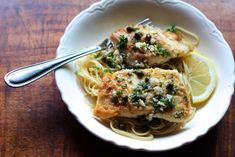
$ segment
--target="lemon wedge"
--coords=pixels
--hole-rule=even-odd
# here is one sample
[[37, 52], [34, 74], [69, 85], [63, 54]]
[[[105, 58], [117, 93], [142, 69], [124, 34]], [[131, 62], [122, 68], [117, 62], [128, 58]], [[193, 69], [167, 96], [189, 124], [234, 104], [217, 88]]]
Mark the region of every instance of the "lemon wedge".
[[212, 62], [207, 58], [201, 54], [197, 52], [193, 52], [193, 53], [183, 58], [183, 59], [185, 66], [185, 70], [190, 86], [193, 98], [193, 104], [198, 104], [204, 102], [209, 99], [210, 96], [214, 90], [216, 86], [217, 79], [217, 75], [214, 67]]

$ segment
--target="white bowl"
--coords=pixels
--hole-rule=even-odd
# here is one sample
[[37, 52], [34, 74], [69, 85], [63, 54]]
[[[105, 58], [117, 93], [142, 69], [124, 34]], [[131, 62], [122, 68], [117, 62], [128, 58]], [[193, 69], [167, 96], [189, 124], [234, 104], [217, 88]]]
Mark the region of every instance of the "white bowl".
[[82, 50], [98, 44], [104, 39], [109, 36], [110, 33], [117, 28], [122, 27], [142, 19], [148, 17], [153, 21], [156, 26], [163, 27], [175, 24], [183, 27], [197, 34], [200, 38], [200, 43], [198, 50], [205, 55], [213, 60], [218, 74], [218, 82], [217, 87], [213, 95], [205, 106], [197, 110], [195, 117], [187, 124], [183, 130], [176, 134], [168, 136], [156, 138], [151, 141], [140, 141], [122, 136], [115, 133], [103, 125], [93, 117], [90, 106], [84, 97], [84, 92], [81, 86], [76, 79], [75, 72], [76, 71], [74, 62], [71, 63], [64, 67], [57, 70], [55, 74], [56, 82], [61, 93], [63, 101], [66, 103], [70, 111], [84, 127], [97, 136], [103, 139], [124, 147], [149, 151], [159, 151], [172, 149], [193, 141], [200, 136], [205, 134], [208, 130], [219, 122], [227, 110], [229, 106], [234, 89], [234, 62], [231, 50], [221, 33], [210, 20], [196, 8], [184, 2], [176, 0], [103, 0], [90, 6], [90, 7], [75, 17], [70, 23], [60, 41], [60, 44], [57, 50], [57, 57], [79, 50]]

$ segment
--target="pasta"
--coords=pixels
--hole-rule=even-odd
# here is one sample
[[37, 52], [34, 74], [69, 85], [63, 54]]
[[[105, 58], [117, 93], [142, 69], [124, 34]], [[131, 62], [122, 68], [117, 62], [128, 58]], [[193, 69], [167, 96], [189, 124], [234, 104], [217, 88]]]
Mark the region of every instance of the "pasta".
[[[185, 66], [181, 58], [191, 53], [199, 43], [199, 38], [194, 34], [180, 27], [176, 26], [163, 30], [143, 25], [136, 25], [119, 29], [113, 32], [110, 37], [114, 44], [113, 48], [87, 56], [77, 61], [78, 68], [77, 75], [86, 93], [93, 98], [96, 102], [93, 113], [100, 120], [109, 126], [115, 132], [121, 135], [140, 140], [151, 140], [155, 137], [177, 132], [195, 115], [195, 108], [191, 107], [192, 101], [192, 97], [190, 91], [190, 87], [185, 76]], [[161, 80], [160, 83], [156, 83], [156, 80]]]

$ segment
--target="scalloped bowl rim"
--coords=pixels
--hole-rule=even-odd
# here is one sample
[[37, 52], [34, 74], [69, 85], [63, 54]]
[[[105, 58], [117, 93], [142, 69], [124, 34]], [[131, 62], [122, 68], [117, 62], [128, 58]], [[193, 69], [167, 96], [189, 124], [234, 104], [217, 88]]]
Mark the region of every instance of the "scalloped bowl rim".
[[[85, 121], [80, 118], [84, 115], [77, 115], [77, 113], [70, 107], [71, 100], [70, 96], [64, 90], [62, 84], [63, 80], [61, 80], [61, 75], [60, 77], [59, 71], [64, 68], [58, 69], [55, 73], [55, 77], [56, 83], [61, 94], [62, 99], [65, 103], [67, 106], [69, 110], [84, 127], [92, 133], [98, 137], [99, 137], [104, 140], [115, 144], [119, 146], [127, 148], [136, 150], [153, 151], [163, 151], [176, 148], [193, 141], [199, 137], [205, 134], [209, 131], [209, 129], [216, 125], [222, 118], [225, 114], [230, 104], [231, 100], [234, 90], [234, 65], [231, 68], [233, 72], [228, 74], [230, 75], [230, 76], [225, 89], [226, 97], [227, 98], [222, 111], [221, 111], [220, 115], [215, 118], [212, 123], [211, 123], [205, 128], [196, 134], [176, 144], [170, 144], [169, 146], [162, 148], [149, 147], [146, 145], [141, 146], [131, 145], [127, 145], [125, 142], [115, 141], [106, 136], [96, 132], [91, 127], [87, 126]], [[65, 40], [67, 34], [76, 21], [86, 14], [89, 14], [90, 11], [98, 10], [101, 8], [100, 7], [108, 5], [108, 3], [114, 3], [117, 1], [115, 0], [102, 0], [102, 1], [94, 3], [88, 8], [76, 16], [75, 17], [69, 24], [66, 28], [64, 33], [62, 37], [61, 38], [59, 47], [57, 49], [57, 57], [60, 56], [63, 48], [63, 40]], [[176, 0], [171, 0], [172, 3], [174, 3], [186, 6], [193, 10], [200, 16], [203, 18], [204, 22], [208, 24], [212, 29], [213, 27], [213, 32], [219, 37], [225, 48], [230, 58], [232, 58], [234, 64], [234, 62], [232, 52], [228, 44], [225, 40], [221, 32], [216, 28], [215, 24], [206, 17], [203, 13], [193, 6], [185, 2]], [[164, 3], [170, 1], [168, 0], [160, 0], [159, 4], [160, 2]], [[145, 2], [150, 1], [155, 1], [153, 0], [148, 0]]]

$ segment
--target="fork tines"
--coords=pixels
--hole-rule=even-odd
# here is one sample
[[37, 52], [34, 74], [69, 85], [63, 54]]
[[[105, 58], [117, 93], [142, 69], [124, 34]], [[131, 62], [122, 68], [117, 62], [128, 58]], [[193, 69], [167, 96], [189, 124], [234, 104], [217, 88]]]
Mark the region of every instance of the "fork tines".
[[150, 25], [151, 26], [152, 25], [152, 21], [148, 18], [147, 18], [143, 20], [142, 20], [137, 23], [139, 25]]

